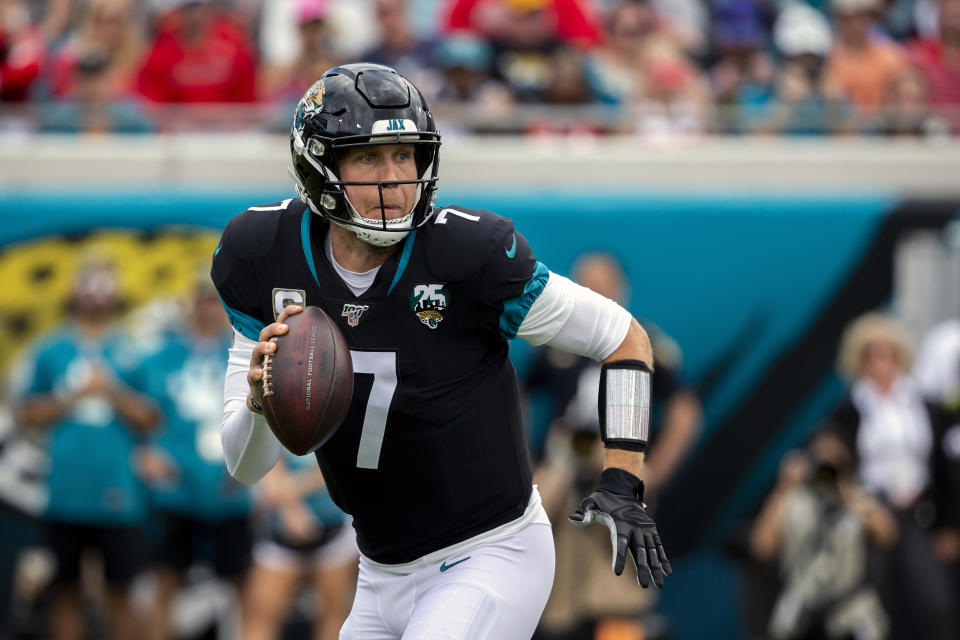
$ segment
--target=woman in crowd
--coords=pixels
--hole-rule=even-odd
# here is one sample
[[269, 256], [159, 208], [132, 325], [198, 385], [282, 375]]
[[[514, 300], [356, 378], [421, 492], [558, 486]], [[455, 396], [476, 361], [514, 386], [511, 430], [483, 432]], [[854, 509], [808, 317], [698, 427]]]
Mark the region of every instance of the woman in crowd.
[[934, 554], [931, 531], [937, 520], [937, 506], [944, 507], [943, 486], [939, 481], [943, 470], [942, 448], [939, 443], [944, 421], [940, 409], [924, 400], [916, 384], [908, 375], [913, 351], [909, 334], [896, 320], [884, 314], [870, 312], [854, 321], [843, 335], [839, 357], [839, 369], [850, 381], [850, 394], [831, 416], [827, 428], [844, 441], [854, 455], [861, 485], [884, 501], [894, 513], [900, 533], [897, 545], [878, 562], [878, 585], [892, 624], [892, 637], [943, 639], [957, 637], [953, 609], [953, 596], [945, 569]]

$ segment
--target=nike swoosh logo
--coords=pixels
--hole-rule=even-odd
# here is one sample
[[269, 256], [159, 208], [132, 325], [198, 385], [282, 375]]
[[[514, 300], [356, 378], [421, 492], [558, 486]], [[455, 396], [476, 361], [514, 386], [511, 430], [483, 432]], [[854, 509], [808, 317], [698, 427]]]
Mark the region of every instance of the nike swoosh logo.
[[470, 559], [470, 556], [467, 557], [452, 563], [448, 565], [444, 560], [441, 566], [439, 571], [444, 572], [459, 564], [460, 564]]
[[510, 259], [514, 258], [516, 254], [516, 249], [517, 245], [516, 238], [515, 234], [513, 234], [512, 239], [512, 245], [510, 249], [505, 249], [506, 256]]
[[214, 253], [214, 256], [218, 256], [221, 251], [222, 247], [222, 244], [218, 244]]

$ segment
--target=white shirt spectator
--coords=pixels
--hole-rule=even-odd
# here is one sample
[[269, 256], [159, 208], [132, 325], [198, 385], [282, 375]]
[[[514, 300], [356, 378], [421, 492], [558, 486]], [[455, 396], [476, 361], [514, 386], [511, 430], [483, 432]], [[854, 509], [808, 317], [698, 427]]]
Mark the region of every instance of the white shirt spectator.
[[938, 324], [927, 333], [919, 349], [914, 370], [914, 375], [924, 396], [932, 402], [941, 403], [956, 403], [960, 398], [960, 319], [954, 319]]
[[860, 427], [857, 433], [857, 450], [860, 461], [860, 479], [865, 488], [874, 493], [883, 493], [895, 507], [908, 507], [920, 496], [930, 481], [929, 462], [933, 444], [933, 431], [927, 411], [915, 383], [907, 377], [901, 377], [894, 383], [891, 392], [884, 394], [869, 380], [859, 380], [852, 389], [852, 400], [861, 417]]

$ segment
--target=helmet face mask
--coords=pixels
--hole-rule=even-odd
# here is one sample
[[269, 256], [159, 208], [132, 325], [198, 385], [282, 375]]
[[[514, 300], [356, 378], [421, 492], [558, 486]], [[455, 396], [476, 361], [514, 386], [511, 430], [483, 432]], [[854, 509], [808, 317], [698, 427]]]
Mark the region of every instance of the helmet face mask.
[[[352, 230], [361, 240], [377, 246], [388, 246], [398, 243], [411, 231], [425, 224], [432, 214], [438, 179], [438, 152], [441, 141], [430, 112], [419, 90], [389, 67], [370, 64], [353, 64], [329, 69], [299, 101], [291, 129], [292, 174], [300, 197], [314, 212], [345, 228]], [[347, 182], [342, 179], [340, 165], [341, 155], [355, 147], [399, 144], [413, 146], [416, 179], [367, 182]], [[390, 219], [386, 217], [383, 194], [384, 186], [417, 184], [417, 196], [412, 209], [400, 218]], [[377, 186], [381, 200], [380, 219], [363, 217], [354, 207], [345, 193], [348, 186]]]

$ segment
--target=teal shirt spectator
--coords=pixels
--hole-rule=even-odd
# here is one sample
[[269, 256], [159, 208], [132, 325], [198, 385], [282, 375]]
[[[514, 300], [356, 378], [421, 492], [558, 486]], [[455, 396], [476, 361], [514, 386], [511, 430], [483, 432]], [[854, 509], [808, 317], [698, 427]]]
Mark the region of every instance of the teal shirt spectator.
[[[49, 498], [46, 515], [51, 520], [94, 525], [133, 525], [142, 523], [146, 513], [147, 499], [145, 489], [135, 472], [133, 454], [140, 437], [120, 419], [107, 398], [88, 397], [78, 402], [72, 411], [46, 429], [46, 434], [50, 455], [50, 464], [48, 476]], [[38, 344], [28, 359], [31, 366], [24, 391], [25, 395], [42, 394], [69, 394], [85, 385], [92, 370], [99, 368], [128, 386], [135, 359], [131, 345], [118, 334], [109, 333], [99, 340], [85, 339], [74, 330], [66, 329], [52, 335]]]
[[176, 470], [171, 483], [151, 486], [151, 495], [154, 505], [161, 509], [207, 521], [216, 521], [248, 514], [251, 507], [250, 489], [232, 478], [227, 471], [220, 443], [219, 426], [223, 403], [223, 383], [231, 337], [229, 332], [210, 339], [198, 338], [183, 332], [172, 332], [162, 336], [159, 347], [143, 360], [137, 372], [139, 389], [153, 398], [159, 405], [163, 418], [160, 426], [151, 437], [151, 444], [163, 451]]

